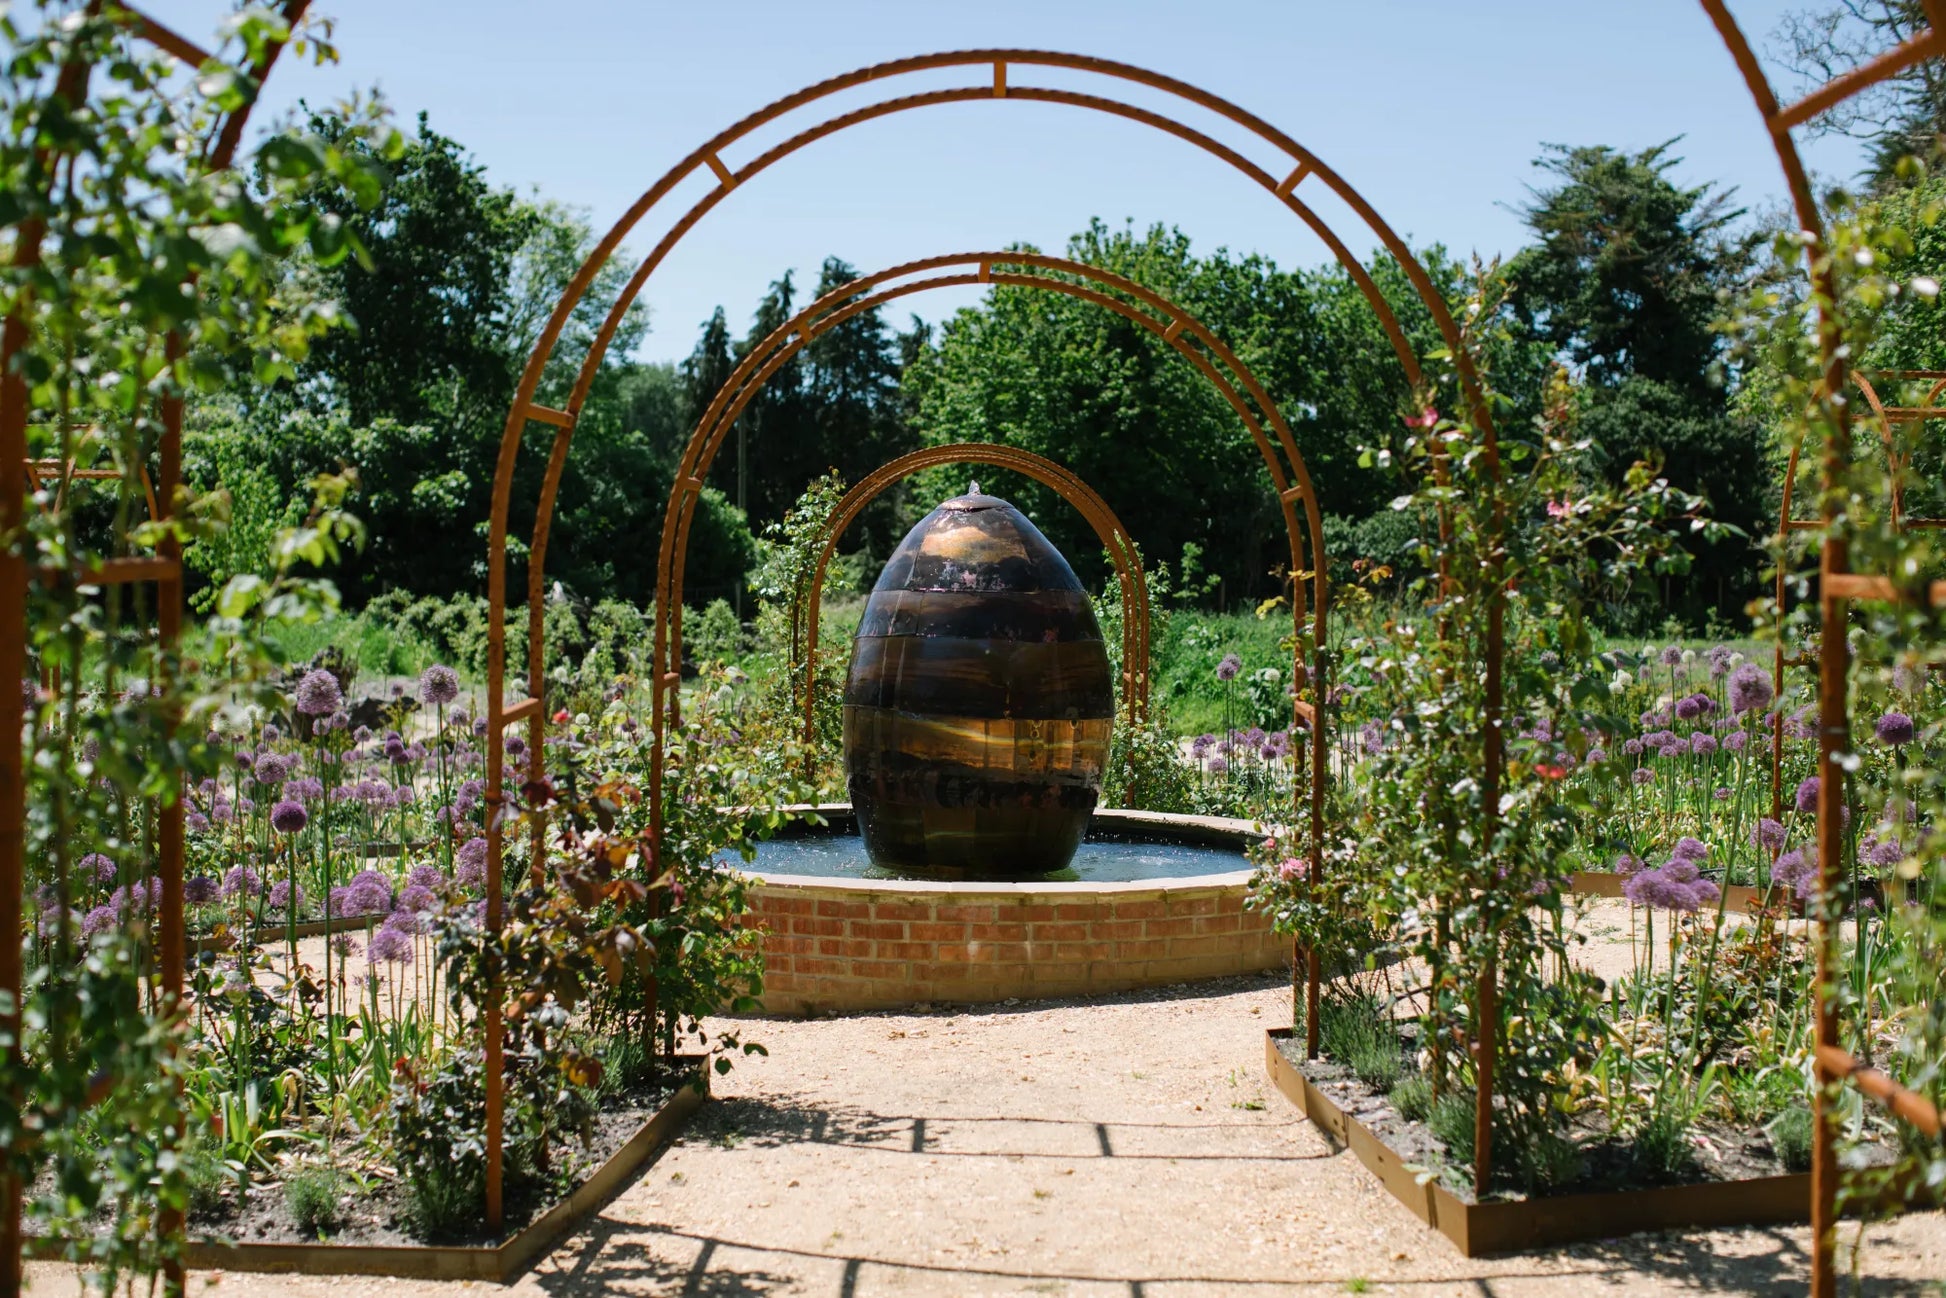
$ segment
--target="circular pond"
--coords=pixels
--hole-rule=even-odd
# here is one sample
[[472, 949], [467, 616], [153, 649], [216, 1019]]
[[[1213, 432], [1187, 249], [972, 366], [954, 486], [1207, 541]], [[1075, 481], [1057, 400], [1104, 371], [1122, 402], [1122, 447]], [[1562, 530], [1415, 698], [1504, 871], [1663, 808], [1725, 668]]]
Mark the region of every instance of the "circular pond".
[[994, 882], [899, 878], [870, 865], [848, 805], [816, 807], [826, 826], [798, 825], [760, 848], [757, 862], [740, 867], [753, 877], [750, 923], [764, 930], [766, 1010], [776, 1014], [892, 1008], [922, 1002], [974, 1003], [1111, 992], [1289, 967], [1290, 943], [1272, 932], [1266, 915], [1244, 905], [1250, 870], [1242, 852], [1257, 832], [1248, 821], [1101, 809], [1070, 869], [1039, 880]]

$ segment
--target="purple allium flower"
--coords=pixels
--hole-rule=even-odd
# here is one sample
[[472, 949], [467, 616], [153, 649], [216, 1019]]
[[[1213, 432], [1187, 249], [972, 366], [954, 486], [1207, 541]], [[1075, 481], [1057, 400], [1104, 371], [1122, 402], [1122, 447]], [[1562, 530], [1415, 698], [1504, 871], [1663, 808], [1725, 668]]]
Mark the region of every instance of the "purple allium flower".
[[1712, 794], [1713, 799], [1721, 802], [1728, 801], [1732, 798], [1733, 794], [1732, 790], [1726, 786], [1719, 786]]
[[1774, 853], [1783, 847], [1786, 837], [1785, 827], [1778, 820], [1768, 817], [1762, 817], [1748, 836], [1752, 845]]
[[1722, 747], [1727, 751], [1734, 753], [1741, 753], [1747, 745], [1749, 737], [1747, 733], [1741, 730], [1736, 730], [1725, 736], [1722, 742]]
[[277, 832], [289, 835], [298, 833], [305, 828], [308, 820], [308, 814], [302, 804], [293, 800], [283, 800], [276, 804], [271, 813], [271, 825]]
[[412, 960], [413, 946], [410, 935], [388, 927], [381, 927], [371, 938], [367, 948], [367, 962], [374, 965], [380, 962], [403, 963]]
[[1676, 842], [1672, 855], [1675, 860], [1697, 861], [1707, 858], [1709, 848], [1705, 843], [1692, 836], [1683, 836]]
[[1888, 746], [1897, 747], [1909, 744], [1915, 738], [1915, 723], [1908, 714], [1897, 711], [1887, 711], [1877, 720], [1874, 729], [1877, 740]]
[[322, 798], [324, 791], [323, 783], [315, 777], [305, 776], [289, 781], [284, 790], [288, 796], [307, 803], [314, 802]]
[[1587, 752], [1585, 760], [1588, 765], [1603, 763], [1607, 758], [1606, 750], [1600, 747], [1594, 747]]
[[1817, 735], [1817, 722], [1813, 716], [1815, 709], [1810, 705], [1806, 705], [1791, 715], [1785, 732], [1791, 737], [1802, 739], [1815, 739]]
[[1897, 865], [1906, 855], [1906, 850], [1897, 837], [1888, 837], [1872, 846], [1867, 855], [1868, 862], [1874, 866], [1887, 867]]
[[415, 913], [421, 913], [435, 909], [438, 903], [437, 897], [431, 889], [417, 885], [410, 885], [401, 891], [398, 901], [399, 908]]
[[[426, 888], [436, 892], [445, 884], [445, 876], [437, 865], [426, 863], [411, 868], [407, 876], [407, 886]], [[462, 845], [459, 855], [464, 856], [465, 849]]]
[[1794, 797], [1794, 807], [1801, 813], [1815, 813], [1822, 780], [1816, 776], [1811, 776], [1802, 781], [1796, 789]]
[[282, 755], [272, 752], [266, 752], [257, 757], [253, 765], [253, 775], [259, 784], [274, 787], [283, 784], [289, 777], [291, 770], [291, 763]]
[[1627, 852], [1623, 852], [1615, 858], [1612, 868], [1615, 873], [1625, 879], [1634, 875], [1641, 868], [1642, 863], [1638, 858]]
[[358, 953], [358, 946], [352, 935], [347, 933], [342, 933], [333, 937], [331, 941], [331, 949], [342, 958], [350, 958]]
[[1219, 755], [1210, 758], [1209, 767], [1210, 771], [1215, 774], [1223, 774], [1227, 772], [1229, 764], [1223, 756]]
[[1232, 652], [1225, 654], [1219, 663], [1216, 672], [1218, 680], [1222, 682], [1228, 682], [1232, 680], [1240, 673], [1242, 665], [1239, 656]]
[[332, 890], [330, 901], [334, 914], [355, 917], [384, 914], [392, 908], [392, 890], [390, 881], [377, 871], [368, 869], [359, 873], [345, 886]]
[[1693, 913], [1700, 908], [1701, 900], [1696, 889], [1682, 880], [1671, 876], [1667, 869], [1649, 869], [1635, 874], [1624, 886], [1624, 895], [1632, 903], [1655, 909], [1664, 909], [1674, 912]]
[[214, 876], [204, 875], [196, 875], [184, 881], [184, 900], [187, 905], [196, 906], [206, 905], [216, 900], [220, 893], [220, 883]]
[[1382, 728], [1376, 720], [1363, 723], [1360, 729], [1360, 737], [1364, 751], [1368, 754], [1376, 754], [1382, 751], [1384, 746], [1384, 736]]
[[425, 669], [420, 679], [420, 697], [423, 702], [430, 705], [441, 705], [450, 703], [458, 697], [460, 683], [457, 673], [450, 667], [436, 664]]
[[262, 892], [261, 880], [255, 871], [244, 865], [237, 865], [225, 873], [223, 884], [223, 893], [228, 898], [254, 898]]
[[326, 717], [337, 711], [343, 703], [342, 689], [336, 677], [326, 670], [315, 669], [306, 673], [295, 688], [294, 703], [299, 712], [312, 717]]
[[417, 912], [402, 904], [387, 915], [380, 926], [384, 929], [410, 935], [424, 931], [424, 924]]
[[1693, 721], [1702, 715], [1703, 710], [1697, 698], [1692, 695], [1681, 699], [1676, 702], [1674, 710], [1677, 719], [1687, 721]]
[[1682, 651], [1679, 645], [1672, 644], [1662, 650], [1659, 659], [1662, 665], [1672, 667], [1680, 664], [1682, 660]]
[[1704, 732], [1697, 732], [1690, 737], [1689, 750], [1694, 755], [1704, 757], [1714, 756], [1717, 752], [1719, 747], [1717, 739], [1711, 734]]
[[1805, 883], [1816, 879], [1817, 872], [1816, 859], [1814, 847], [1809, 845], [1780, 854], [1773, 865], [1771, 878], [1774, 884], [1795, 889], [1802, 895], [1805, 891]]
[[206, 833], [210, 827], [210, 818], [202, 812], [194, 810], [188, 810], [185, 815], [185, 825], [188, 832], [194, 834]]
[[1923, 691], [1926, 681], [1926, 670], [1924, 666], [1900, 662], [1894, 666], [1892, 674], [1892, 684], [1896, 690], [1909, 695], [1917, 695]]
[[1685, 756], [1689, 753], [1689, 746], [1679, 740], [1668, 743], [1658, 751], [1662, 758], [1671, 760]]
[[1633, 756], [1640, 755], [1644, 749], [1643, 739], [1632, 737], [1624, 741], [1622, 748], [1625, 755]]
[[1631, 782], [1637, 786], [1646, 786], [1654, 781], [1654, 773], [1643, 767], [1638, 767], [1630, 773]]
[[1753, 663], [1745, 663], [1736, 668], [1729, 676], [1729, 697], [1731, 711], [1739, 715], [1763, 711], [1769, 707], [1774, 697], [1774, 690], [1770, 675]]
[[80, 935], [84, 940], [92, 937], [99, 933], [110, 931], [117, 925], [119, 917], [115, 908], [107, 904], [93, 908], [85, 914], [80, 925]]
[[111, 882], [116, 878], [117, 869], [113, 861], [102, 853], [91, 853], [81, 858], [77, 865], [77, 871], [82, 879], [99, 884]]
[[304, 908], [305, 897], [301, 885], [293, 885], [289, 880], [281, 880], [272, 884], [267, 897], [266, 902], [268, 908], [280, 912], [291, 908], [291, 899], [294, 891], [295, 895], [295, 909], [300, 911]]

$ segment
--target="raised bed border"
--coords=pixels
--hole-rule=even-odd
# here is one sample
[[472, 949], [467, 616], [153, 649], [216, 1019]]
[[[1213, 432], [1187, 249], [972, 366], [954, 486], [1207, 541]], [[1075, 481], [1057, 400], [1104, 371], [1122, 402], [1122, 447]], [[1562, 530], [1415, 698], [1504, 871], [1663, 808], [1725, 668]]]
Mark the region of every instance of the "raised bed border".
[[[578, 1187], [523, 1229], [495, 1246], [373, 1245], [318, 1243], [262, 1243], [189, 1240], [182, 1257], [189, 1271], [228, 1271], [269, 1274], [386, 1276], [399, 1279], [468, 1280], [510, 1284], [624, 1187], [625, 1183], [665, 1148], [709, 1097], [709, 1055], [685, 1054], [676, 1057], [687, 1070], [674, 1095]], [[58, 1260], [61, 1253], [46, 1240], [35, 1238], [25, 1241], [27, 1256]]]
[[1375, 1134], [1317, 1088], [1279, 1051], [1278, 1042], [1292, 1037], [1290, 1028], [1273, 1028], [1265, 1033], [1266, 1067], [1272, 1082], [1305, 1116], [1354, 1153], [1392, 1195], [1428, 1225], [1447, 1237], [1464, 1257], [1473, 1258], [1665, 1229], [1803, 1224], [1810, 1218], [1811, 1190], [1809, 1173], [1621, 1191], [1567, 1194], [1520, 1201], [1467, 1203], [1434, 1180], [1424, 1182]]

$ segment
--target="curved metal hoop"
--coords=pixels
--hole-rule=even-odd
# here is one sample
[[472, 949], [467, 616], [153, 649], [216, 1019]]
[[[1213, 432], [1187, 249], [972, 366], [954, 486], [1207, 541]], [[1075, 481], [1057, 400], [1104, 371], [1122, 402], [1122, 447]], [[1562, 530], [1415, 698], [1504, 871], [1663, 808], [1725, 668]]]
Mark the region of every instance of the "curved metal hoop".
[[[1306, 606], [1315, 609], [1312, 636], [1322, 644], [1328, 591], [1323, 554], [1322, 519], [1308, 471], [1280, 411], [1254, 375], [1206, 326], [1154, 291], [1098, 267], [1037, 254], [970, 253], [927, 259], [856, 280], [818, 299], [752, 349], [721, 388], [690, 441], [672, 487], [659, 557], [653, 669], [655, 743], [651, 763], [658, 763], [666, 722], [676, 713], [675, 688], [680, 668], [683, 570], [689, 530], [701, 488], [715, 456], [741, 412], [776, 371], [821, 332], [883, 302], [931, 288], [977, 284], [1004, 284], [1053, 290], [1103, 305], [1142, 325], [1184, 353], [1231, 404], [1250, 431], [1273, 479], [1291, 548], [1293, 630], [1299, 645], [1293, 666], [1302, 669]], [[974, 272], [909, 281], [873, 294], [867, 291], [911, 274], [971, 265]], [[1148, 314], [1120, 298], [1084, 286], [1066, 276], [1091, 280], [1133, 297], [1155, 313]], [[1307, 602], [1300, 574], [1307, 570], [1300, 535], [1309, 541], [1312, 596]], [[652, 767], [651, 805], [657, 805], [660, 766]], [[1242, 382], [1243, 392], [1216, 368], [1212, 355]], [[1315, 708], [1298, 701], [1298, 718], [1315, 722]], [[1056, 274], [1030, 274], [994, 269], [995, 265], [1024, 267]], [[1256, 411], [1262, 411], [1276, 433], [1275, 447]], [[1287, 474], [1276, 450], [1287, 454], [1294, 472]], [[1301, 500], [1306, 511], [1302, 528], [1294, 511]], [[540, 632], [530, 614], [530, 640]]]
[[1056, 462], [1026, 449], [998, 444], [957, 443], [919, 449], [890, 461], [852, 487], [839, 503], [825, 529], [825, 537], [811, 575], [807, 594], [803, 676], [804, 740], [808, 749], [815, 739], [814, 715], [822, 588], [828, 567], [840, 538], [861, 511], [891, 486], [927, 468], [956, 463], [984, 464], [1017, 472], [1051, 488], [1083, 515], [1112, 558], [1120, 584], [1123, 614], [1122, 696], [1130, 717], [1137, 720], [1147, 714], [1150, 616], [1147, 585], [1138, 549], [1110, 506], [1080, 478]]
[[[553, 479], [595, 374], [623, 316], [667, 254], [729, 192], [787, 155], [851, 126], [914, 108], [964, 102], [1010, 100], [1059, 104], [1102, 112], [1154, 128], [1204, 150], [1266, 189], [1322, 240], [1368, 299], [1414, 388], [1423, 384], [1422, 369], [1399, 321], [1367, 270], [1325, 221], [1295, 194], [1311, 176], [1343, 200], [1398, 263], [1444, 339], [1474, 425], [1481, 431], [1484, 466], [1498, 478], [1498, 437], [1479, 379], [1450, 308], [1409, 248], [1359, 193], [1313, 153], [1256, 115], [1183, 81], [1128, 64], [1076, 55], [1027, 50], [994, 49], [943, 53], [879, 64], [818, 83], [759, 110], [716, 135], [663, 175], [606, 233], [567, 286], [538, 338], [517, 386], [497, 458], [489, 528], [488, 731], [496, 737], [510, 720], [529, 719], [532, 751], [540, 751], [543, 729], [541, 654], [530, 657], [529, 699], [510, 712], [504, 699], [507, 529], [513, 475], [523, 434], [531, 421], [557, 428], [548, 474]], [[535, 402], [544, 372], [568, 320], [598, 273], [641, 219], [683, 181], [707, 171], [716, 186], [673, 225], [638, 268], [598, 332], [562, 410]], [[838, 115], [799, 133], [734, 169], [723, 160], [722, 151], [760, 128], [796, 110], [859, 86], [918, 73], [964, 67], [991, 68], [991, 84], [899, 96]], [[1209, 136], [1154, 110], [1095, 95], [1009, 83], [1010, 67], [1056, 68], [1134, 84], [1217, 115], [1280, 152], [1280, 177]], [[1488, 610], [1482, 786], [1485, 805], [1497, 808], [1501, 766], [1502, 602], [1491, 600]], [[498, 814], [503, 800], [504, 744], [487, 744], [487, 927], [498, 930], [503, 847]], [[500, 1147], [496, 1139], [488, 1150], [489, 1214], [499, 1209]], [[489, 1040], [490, 1093], [501, 1069], [495, 1041]], [[1322, 846], [1322, 805], [1313, 805], [1313, 847]], [[530, 593], [543, 552], [529, 552]], [[1315, 959], [1307, 978], [1307, 997], [1316, 1001]], [[544, 532], [553, 497], [549, 492], [536, 532]], [[657, 671], [654, 689], [665, 690], [667, 671]], [[658, 588], [658, 610], [668, 604], [667, 586]], [[1321, 725], [1313, 725], [1314, 742], [1321, 743]]]
[[[1723, 0], [1699, 0], [1736, 64], [1765, 125], [1788, 186], [1799, 227], [1806, 234], [1805, 267], [1817, 301], [1817, 334], [1823, 370], [1820, 399], [1831, 427], [1820, 467], [1823, 490], [1819, 568], [1820, 626], [1817, 836], [1820, 899], [1831, 896], [1842, 882], [1844, 781], [1839, 758], [1849, 747], [1849, 645], [1846, 638], [1845, 601], [1855, 595], [1876, 594], [1883, 582], [1851, 574], [1848, 544], [1832, 489], [1842, 480], [1850, 455], [1850, 411], [1844, 399], [1850, 366], [1837, 304], [1841, 301], [1823, 220], [1792, 134], [1794, 128], [1921, 60], [1946, 56], [1946, 2], [1922, 0], [1928, 25], [1894, 49], [1838, 77], [1789, 106], [1781, 106], [1757, 58]], [[1816, 1043], [1811, 1223], [1814, 1240], [1811, 1291], [1815, 1298], [1833, 1298], [1836, 1292], [1835, 1238], [1839, 1177], [1829, 1097], [1853, 1064], [1840, 1048], [1837, 1010], [1826, 990], [1838, 973], [1837, 924], [1824, 924], [1817, 942], [1815, 987]], [[1790, 504], [1799, 448], [1793, 448], [1780, 515], [1780, 534], [1794, 530]], [[1773, 760], [1781, 762], [1782, 718], [1773, 718]], [[1883, 422], [1888, 414], [1867, 382], [1861, 387]], [[1774, 669], [1775, 684], [1781, 689], [1784, 658], [1780, 642]], [[1895, 484], [1893, 504], [1895, 519], [1903, 503]], [[1781, 801], [1781, 785], [1774, 773], [1774, 798]], [[1778, 577], [1780, 611], [1785, 583]]]

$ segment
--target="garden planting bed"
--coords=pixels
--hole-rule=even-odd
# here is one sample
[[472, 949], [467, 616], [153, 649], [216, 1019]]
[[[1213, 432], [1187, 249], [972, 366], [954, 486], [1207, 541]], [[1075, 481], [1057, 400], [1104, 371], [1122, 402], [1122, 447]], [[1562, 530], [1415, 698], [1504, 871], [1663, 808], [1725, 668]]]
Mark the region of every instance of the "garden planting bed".
[[[1809, 1218], [1811, 1187], [1809, 1174], [1783, 1172], [1764, 1134], [1712, 1126], [1698, 1143], [1695, 1180], [1674, 1184], [1628, 1186], [1621, 1175], [1619, 1187], [1479, 1202], [1446, 1186], [1426, 1164], [1441, 1152], [1437, 1141], [1422, 1124], [1404, 1119], [1386, 1098], [1328, 1059], [1306, 1060], [1291, 1028], [1266, 1030], [1265, 1065], [1273, 1084], [1309, 1119], [1355, 1155], [1404, 1206], [1451, 1241], [1465, 1257], [1479, 1257], [1677, 1227], [1703, 1228], [1805, 1223]], [[1597, 1156], [1592, 1172], [1599, 1178], [1604, 1171]]]
[[[673, 1141], [709, 1096], [709, 1057], [685, 1054], [662, 1083], [626, 1093], [596, 1114], [590, 1144], [564, 1146], [562, 1154], [574, 1157], [580, 1184], [550, 1207], [509, 1197], [509, 1231], [496, 1241], [487, 1237], [444, 1244], [415, 1243], [403, 1223], [404, 1190], [394, 1181], [355, 1195], [339, 1229], [325, 1239], [303, 1240], [275, 1183], [268, 1183], [228, 1215], [193, 1218], [183, 1260], [189, 1270], [322, 1275], [372, 1275], [411, 1279], [513, 1281], [625, 1185]], [[60, 1258], [58, 1241], [30, 1240], [30, 1256]]]

